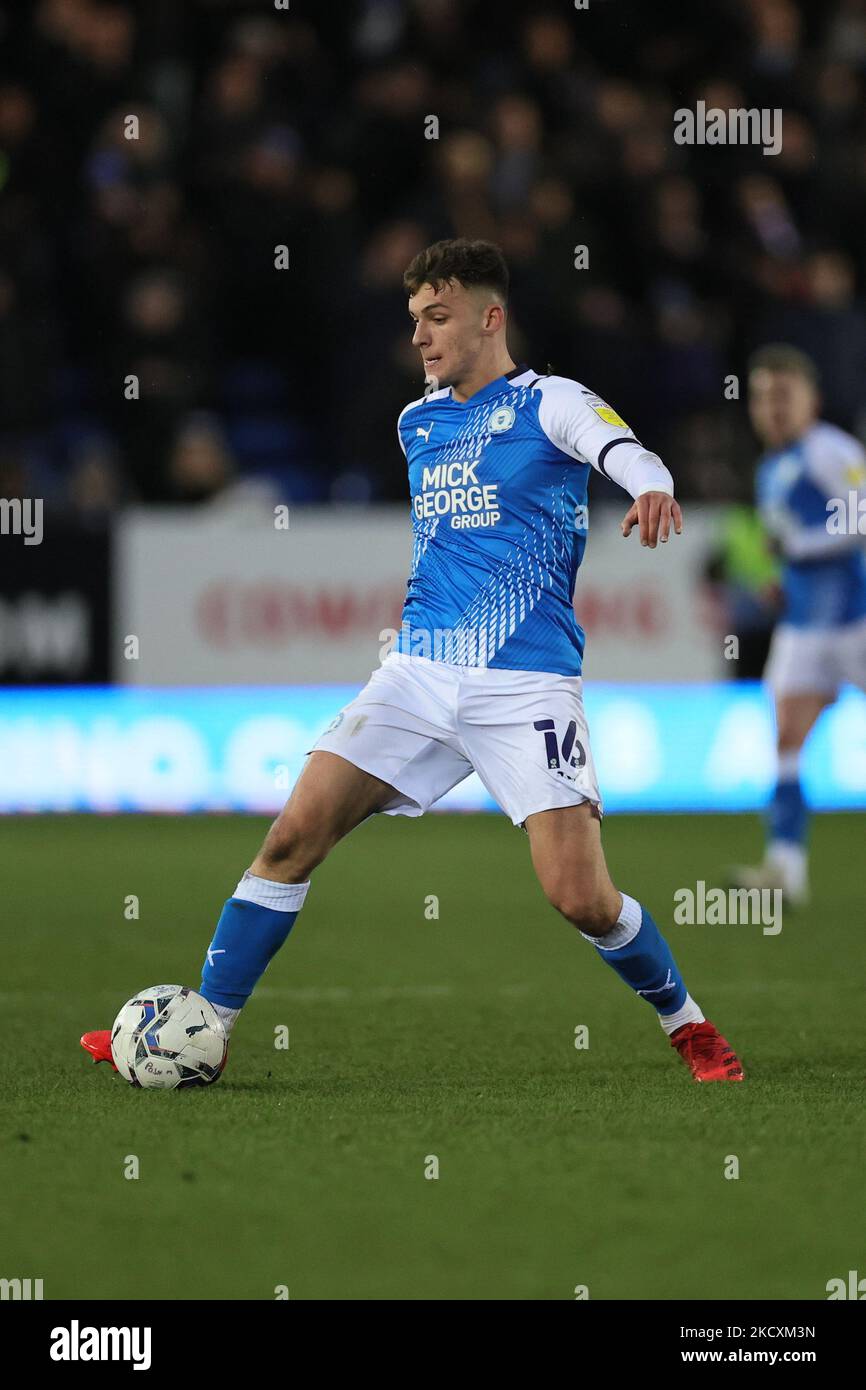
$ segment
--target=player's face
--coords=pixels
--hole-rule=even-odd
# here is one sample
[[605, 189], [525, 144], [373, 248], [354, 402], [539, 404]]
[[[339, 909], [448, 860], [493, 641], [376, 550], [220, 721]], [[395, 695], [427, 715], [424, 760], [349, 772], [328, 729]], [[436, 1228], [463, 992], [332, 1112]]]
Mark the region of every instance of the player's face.
[[749, 413], [753, 428], [765, 447], [778, 448], [793, 442], [801, 437], [814, 421], [817, 409], [817, 393], [811, 382], [800, 373], [759, 368], [751, 373], [749, 384]]
[[490, 301], [483, 292], [467, 289], [455, 281], [436, 290], [426, 283], [409, 299], [409, 312], [416, 325], [411, 343], [420, 351], [425, 376], [428, 380], [435, 378], [441, 386], [458, 385], [471, 375], [481, 352], [490, 339], [489, 315]]

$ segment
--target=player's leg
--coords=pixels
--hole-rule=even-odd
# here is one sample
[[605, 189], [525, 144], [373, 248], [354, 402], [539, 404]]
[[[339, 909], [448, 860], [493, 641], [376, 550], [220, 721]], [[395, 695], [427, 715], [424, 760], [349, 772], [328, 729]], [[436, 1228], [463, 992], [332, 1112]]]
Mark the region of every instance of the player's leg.
[[433, 663], [392, 656], [375, 672], [361, 694], [342, 711], [318, 741], [285, 808], [273, 824], [258, 855], [225, 906], [203, 970], [201, 992], [209, 998], [230, 1028], [267, 964], [285, 940], [306, 897], [311, 873], [340, 839], [374, 812], [417, 816], [472, 770], [452, 736], [453, 674]]
[[671, 951], [648, 911], [612, 884], [602, 850], [600, 797], [583, 706], [581, 679], [541, 673], [488, 670], [469, 673], [462, 679], [458, 724], [463, 745], [481, 780], [516, 825], [526, 827], [535, 871], [550, 902], [596, 947], [602, 957], [632, 990], [655, 1008], [663, 1028], [698, 1080], [741, 1080], [742, 1070], [730, 1047], [689, 996]]
[[[213, 1004], [228, 1033], [268, 964], [288, 936], [309, 888], [309, 876], [337, 841], [368, 816], [395, 799], [395, 789], [383, 780], [330, 751], [312, 752], [287, 803], [271, 827], [259, 853], [225, 904], [204, 963], [200, 993]], [[106, 1061], [114, 1066], [108, 1029], [85, 1033], [80, 1044], [98, 1061]]]
[[213, 1003], [229, 1031], [265, 969], [287, 938], [306, 897], [311, 874], [338, 841], [361, 822], [393, 800], [396, 794], [394, 787], [330, 751], [312, 751], [288, 801], [272, 825], [259, 852], [225, 904], [203, 966], [200, 992]]
[[333, 752], [314, 750], [309, 756], [288, 801], [272, 825], [249, 872], [263, 878], [285, 884], [305, 882], [338, 841], [369, 816], [380, 810], [397, 796], [395, 788]]
[[777, 776], [768, 816], [768, 842], [763, 874], [770, 886], [780, 886], [789, 902], [800, 905], [808, 900], [808, 862], [807, 839], [809, 810], [802, 791], [800, 763], [804, 744], [823, 710], [835, 702], [840, 686], [847, 681], [866, 691], [866, 623], [858, 622], [801, 638], [797, 664], [777, 673], [775, 697], [777, 733]]
[[548, 900], [596, 949], [600, 956], [634, 992], [654, 1008], [663, 1029], [699, 1081], [743, 1079], [742, 1067], [730, 1046], [690, 996], [669, 946], [646, 907], [615, 887], [608, 873], [601, 842], [599, 809], [592, 801], [540, 812], [527, 817], [526, 824], [535, 871]]
[[807, 874], [807, 837], [809, 813], [802, 789], [800, 767], [802, 750], [808, 736], [823, 710], [834, 701], [836, 695], [821, 691], [807, 692], [779, 696], [776, 701], [777, 745], [777, 763], [776, 780], [768, 814], [768, 839], [766, 859], [768, 869], [791, 903], [805, 902], [808, 893]]
[[663, 1027], [669, 1036], [685, 1023], [702, 1023], [704, 1015], [690, 998], [670, 949], [647, 910], [612, 884], [602, 848], [599, 810], [589, 801], [568, 807], [552, 809], [529, 816], [526, 822], [533, 864], [542, 888], [551, 904], [591, 943], [634, 992], [647, 1000], [657, 1010]]
[[[372, 813], [418, 816], [473, 770], [453, 730], [454, 674], [440, 663], [391, 656], [375, 671], [363, 692], [340, 712], [318, 741], [287, 804], [271, 828], [257, 856], [225, 905], [203, 969], [201, 992], [216, 1007], [228, 1031], [274, 954], [286, 939], [307, 894], [310, 875], [338, 840]], [[82, 1045], [98, 1060], [112, 1060], [108, 1030], [98, 1030], [83, 1036]]]
[[801, 783], [801, 756], [806, 740], [823, 709], [834, 702], [838, 691], [838, 630], [799, 629], [783, 623], [774, 633], [764, 678], [774, 697], [776, 720], [776, 779], [767, 812], [767, 843], [763, 861], [756, 866], [736, 866], [730, 876], [735, 885], [749, 889], [780, 888], [789, 906], [804, 905], [808, 899], [807, 837], [809, 814]]

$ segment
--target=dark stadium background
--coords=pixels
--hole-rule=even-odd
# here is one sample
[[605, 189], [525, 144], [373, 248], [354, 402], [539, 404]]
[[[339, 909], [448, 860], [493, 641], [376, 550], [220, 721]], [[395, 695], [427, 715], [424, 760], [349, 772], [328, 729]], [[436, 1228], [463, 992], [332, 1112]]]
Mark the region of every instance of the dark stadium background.
[[[848, 429], [865, 429], [866, 323], [862, 299], [866, 266], [866, 7], [858, 0], [809, 5], [787, 0], [628, 4], [597, 0], [576, 16], [568, 3], [531, 5], [443, 0], [293, 4], [286, 14], [263, 2], [42, 0], [29, 6], [0, 5], [0, 495], [32, 494], [91, 526], [126, 500], [194, 500], [261, 473], [275, 479], [290, 502], [404, 498], [393, 420], [421, 386], [401, 289], [402, 269], [418, 247], [442, 236], [487, 236], [501, 243], [512, 266], [514, 346], [535, 368], [579, 377], [640, 420], [642, 433], [673, 467], [683, 498], [748, 499], [754, 450], [742, 413], [725, 408], [720, 384], [757, 342], [785, 337], [812, 352], [822, 372], [827, 417]], [[774, 158], [749, 145], [706, 150], [672, 143], [673, 110], [702, 98], [710, 105], [785, 107], [784, 150]], [[140, 371], [146, 409], [130, 410], [117, 385], [125, 371]], [[124, 140], [121, 119], [131, 110], [141, 116], [141, 140]], [[274, 275], [273, 246], [290, 246], [290, 271]], [[419, 137], [428, 112], [440, 118], [439, 140]], [[574, 245], [590, 247], [590, 269], [573, 269]]]
[[[755, 525], [744, 372], [752, 348], [779, 338], [807, 350], [821, 371], [825, 418], [866, 439], [866, 0], [608, 0], [493, 3], [489, 0], [259, 0], [0, 0], [0, 503], [44, 499], [43, 543], [0, 535], [0, 1280], [44, 1280], [45, 1300], [261, 1300], [498, 1300], [632, 1300], [602, 1352], [619, 1366], [632, 1348], [664, 1370], [675, 1332], [634, 1335], [634, 1300], [825, 1300], [832, 1281], [866, 1274], [863, 1211], [863, 811], [866, 806], [866, 700], [850, 689], [809, 739], [802, 779], [812, 806], [812, 904], [771, 937], [753, 924], [683, 926], [671, 918], [682, 885], [727, 883], [730, 864], [757, 859], [775, 764], [771, 701], [756, 683], [775, 613], [775, 569]], [[300, 921], [240, 1019], [220, 1086], [168, 1095], [129, 1087], [84, 1056], [79, 1035], [109, 1025], [124, 1001], [154, 978], [196, 985], [215, 922], [311, 743], [379, 659], [380, 629], [399, 620], [410, 543], [406, 471], [394, 428], [399, 409], [424, 391], [400, 279], [416, 250], [454, 234], [496, 239], [512, 267], [511, 348], [517, 360], [588, 383], [669, 463], [685, 506], [684, 534], [654, 552], [618, 534], [628, 497], [593, 476], [589, 549], [577, 583], [578, 615], [587, 628], [586, 703], [605, 807], [604, 848], [614, 881], [646, 903], [669, 939], [694, 995], [743, 1058], [745, 1086], [694, 1086], [654, 1020], [545, 900], [530, 868], [527, 837], [499, 814], [370, 817], [321, 865]], [[784, 148], [677, 146], [673, 112], [706, 105], [784, 110]], [[213, 1335], [186, 1332], [185, 1357], [250, 1355], [234, 1313]], [[291, 529], [276, 533], [271, 503], [289, 504]], [[493, 810], [479, 783], [460, 811]], [[428, 1155], [442, 1156], [441, 1182], [424, 1181]], [[739, 638], [739, 659], [722, 656], [726, 633]], [[127, 375], [140, 378], [140, 399], [124, 399]], [[126, 116], [139, 117], [140, 139], [124, 139]]]

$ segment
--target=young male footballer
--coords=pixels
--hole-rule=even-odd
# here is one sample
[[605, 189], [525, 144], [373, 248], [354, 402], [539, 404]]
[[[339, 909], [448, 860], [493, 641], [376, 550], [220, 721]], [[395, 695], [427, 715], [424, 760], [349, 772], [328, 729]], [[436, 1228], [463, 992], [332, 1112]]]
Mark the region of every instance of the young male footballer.
[[[399, 640], [358, 696], [340, 712], [316, 744], [261, 849], [223, 909], [203, 967], [201, 990], [230, 1029], [273, 955], [282, 946], [306, 898], [311, 874], [341, 838], [373, 813], [418, 816], [474, 770], [495, 800], [528, 835], [532, 863], [547, 898], [634, 993], [656, 1011], [665, 1034], [698, 1081], [742, 1081], [743, 1070], [732, 1049], [689, 994], [673, 955], [647, 908], [611, 883], [601, 845], [601, 802], [583, 708], [581, 670], [584, 636], [574, 617], [573, 589], [586, 541], [586, 490], [591, 467], [621, 485], [634, 500], [621, 525], [624, 537], [637, 525], [641, 543], [653, 548], [683, 526], [669, 471], [605, 402], [575, 380], [540, 374], [512, 360], [506, 341], [508, 269], [495, 244], [461, 239], [440, 241], [415, 256], [403, 278], [428, 391], [398, 416], [398, 441], [408, 463], [414, 549]], [[104, 1030], [81, 1039], [94, 1056], [110, 1060], [109, 1033]]]
[[823, 709], [834, 702], [845, 681], [866, 690], [866, 455], [859, 440], [818, 418], [819, 398], [816, 368], [808, 356], [787, 344], [771, 344], [756, 352], [749, 365], [749, 409], [752, 425], [765, 450], [756, 474], [756, 501], [766, 529], [783, 559], [784, 609], [772, 639], [764, 677], [774, 697], [777, 729], [777, 776], [768, 816], [768, 840], [763, 863], [733, 870], [734, 881], [747, 888], [780, 888], [791, 906], [804, 905], [808, 898], [807, 834], [808, 814], [800, 779], [801, 752], [806, 739]]

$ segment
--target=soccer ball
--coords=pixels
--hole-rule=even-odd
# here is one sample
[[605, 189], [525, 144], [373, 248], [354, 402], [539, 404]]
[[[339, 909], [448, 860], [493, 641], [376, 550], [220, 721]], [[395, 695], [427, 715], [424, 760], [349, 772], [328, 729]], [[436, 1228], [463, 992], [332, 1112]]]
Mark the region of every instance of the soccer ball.
[[134, 1087], [168, 1089], [210, 1084], [218, 1079], [225, 1060], [227, 1037], [223, 1024], [210, 1002], [192, 989], [176, 985], [159, 985], [141, 991], [121, 1008], [111, 1030], [111, 1055], [120, 1074]]

